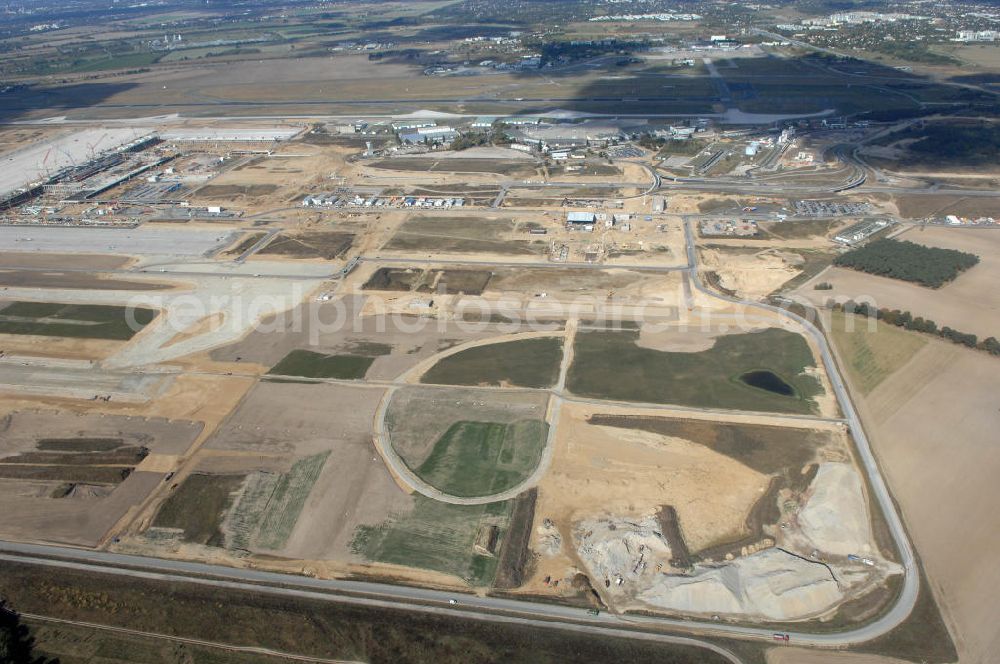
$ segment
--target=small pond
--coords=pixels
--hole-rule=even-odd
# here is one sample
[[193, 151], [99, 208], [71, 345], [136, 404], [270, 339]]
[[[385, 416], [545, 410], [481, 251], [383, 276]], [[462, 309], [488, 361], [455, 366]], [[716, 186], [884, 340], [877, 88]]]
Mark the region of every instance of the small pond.
[[794, 388], [773, 372], [764, 370], [756, 370], [742, 374], [739, 379], [748, 386], [768, 391], [783, 396], [795, 396], [795, 392]]

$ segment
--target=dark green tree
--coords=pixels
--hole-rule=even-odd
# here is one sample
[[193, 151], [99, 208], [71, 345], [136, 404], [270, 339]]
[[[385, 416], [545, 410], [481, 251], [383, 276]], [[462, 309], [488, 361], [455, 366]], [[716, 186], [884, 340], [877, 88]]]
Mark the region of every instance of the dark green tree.
[[30, 635], [28, 628], [21, 623], [19, 615], [2, 600], [0, 600], [0, 664], [58, 664], [58, 659], [52, 660], [33, 654], [34, 640]]

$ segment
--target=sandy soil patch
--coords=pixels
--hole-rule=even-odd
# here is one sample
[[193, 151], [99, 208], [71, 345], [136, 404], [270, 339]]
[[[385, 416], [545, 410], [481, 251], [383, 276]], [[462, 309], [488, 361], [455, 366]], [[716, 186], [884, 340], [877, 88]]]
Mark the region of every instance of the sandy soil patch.
[[767, 650], [766, 660], [768, 664], [906, 664], [906, 660], [867, 654], [859, 654], [838, 652], [825, 650], [812, 650], [800, 648], [777, 647]]
[[[740, 531], [749, 508], [767, 487], [767, 477], [731, 459], [689, 441], [638, 431], [631, 431], [588, 424], [584, 419], [593, 409], [573, 404], [563, 404], [551, 467], [540, 485], [536, 512], [536, 529], [529, 545], [536, 551], [555, 550], [552, 555], [540, 557], [534, 577], [526, 584], [525, 589], [545, 588], [539, 581], [548, 575], [562, 578], [567, 568], [583, 568], [571, 552], [573, 523], [584, 519], [612, 515], [624, 518], [641, 518], [653, 514], [663, 504], [673, 504], [677, 510], [685, 539], [693, 550]], [[561, 547], [553, 547], [551, 534], [537, 527], [547, 518], [558, 530]]]
[[664, 274], [654, 275], [623, 269], [589, 270], [566, 269], [506, 270], [496, 270], [487, 288], [487, 292], [495, 291], [507, 294], [519, 293], [525, 298], [535, 299], [536, 294], [545, 293], [547, 298], [557, 298], [563, 301], [578, 299], [608, 305], [623, 303], [676, 303], [682, 301], [681, 290], [681, 277], [676, 274]]
[[101, 360], [107, 358], [120, 349], [125, 342], [107, 340], [40, 336], [34, 335], [12, 335], [2, 334], [0, 338], [0, 350], [9, 355], [18, 355], [65, 359]]
[[207, 315], [184, 330], [178, 333], [161, 346], [165, 348], [188, 339], [217, 330], [223, 323], [226, 315], [222, 312], [215, 312], [217, 313]]
[[746, 299], [759, 299], [769, 294], [800, 273], [801, 256], [769, 249], [750, 254], [709, 249], [701, 249], [702, 264], [703, 268], [717, 273], [722, 287], [736, 293], [740, 297]]
[[180, 458], [179, 455], [161, 454], [149, 454], [140, 464], [136, 469], [143, 472], [162, 473], [168, 473], [176, 470]]

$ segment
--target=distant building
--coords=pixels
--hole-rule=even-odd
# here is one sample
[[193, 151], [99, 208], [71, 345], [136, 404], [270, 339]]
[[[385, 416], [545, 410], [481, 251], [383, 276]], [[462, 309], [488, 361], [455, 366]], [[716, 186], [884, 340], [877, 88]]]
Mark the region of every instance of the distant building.
[[597, 220], [597, 214], [586, 212], [571, 212], [567, 214], [567, 228], [573, 230], [590, 232], [594, 230], [595, 224]]
[[862, 241], [870, 237], [889, 226], [890, 222], [884, 219], [874, 219], [862, 221], [843, 230], [834, 237], [834, 241], [846, 245], [852, 245]]
[[392, 127], [395, 132], [417, 130], [427, 128], [436, 127], [437, 123], [434, 121], [424, 120], [413, 120], [409, 121], [393, 122]]
[[443, 143], [449, 143], [457, 138], [460, 134], [450, 127], [444, 126], [427, 127], [417, 128], [415, 132], [400, 133], [399, 138], [402, 143], [407, 144], [432, 143], [436, 144]]

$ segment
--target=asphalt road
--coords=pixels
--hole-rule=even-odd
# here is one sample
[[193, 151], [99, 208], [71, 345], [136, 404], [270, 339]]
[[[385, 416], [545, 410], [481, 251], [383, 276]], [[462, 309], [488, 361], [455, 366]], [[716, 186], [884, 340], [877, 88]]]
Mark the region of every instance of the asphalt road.
[[[0, 542], [0, 559], [89, 570], [134, 577], [182, 581], [284, 595], [436, 613], [485, 620], [533, 625], [674, 643], [705, 644], [663, 634], [662, 630], [679, 630], [700, 634], [772, 641], [774, 630], [748, 625], [602, 613], [592, 617], [578, 608], [490, 597], [462, 596], [458, 605], [449, 604], [455, 593], [358, 581], [325, 580], [182, 561], [167, 560], [53, 546]], [[897, 546], [905, 573], [903, 586], [896, 604], [876, 621], [850, 631], [817, 634], [803, 631], [786, 631], [792, 644], [834, 648], [864, 642], [890, 631], [908, 617], [915, 603], [919, 586], [915, 557], [857, 415], [824, 336], [816, 327], [793, 313], [768, 305], [722, 297], [704, 287], [698, 279], [697, 259], [691, 223], [688, 219], [685, 224], [689, 275], [694, 286], [707, 295], [786, 316], [800, 325], [817, 345], [845, 419], [855, 439], [861, 463], [867, 472], [875, 499], [879, 502]]]
[[[418, 588], [355, 581], [327, 580], [188, 562], [82, 550], [65, 547], [24, 544], [0, 541], [0, 560], [164, 582], [179, 582], [293, 598], [326, 601], [386, 609], [405, 610], [451, 617], [565, 630], [603, 636], [653, 641], [665, 644], [696, 646], [715, 652], [735, 664], [743, 664], [735, 654], [712, 643], [652, 630], [661, 621], [643, 617], [627, 618], [605, 613], [593, 616], [578, 608], [461, 594]], [[673, 621], [678, 626], [685, 626], [684, 621]]]
[[[897, 549], [904, 572], [903, 586], [895, 604], [890, 610], [873, 622], [847, 633], [858, 642], [872, 639], [886, 633], [903, 622], [910, 614], [915, 606], [919, 589], [919, 573], [914, 553], [906, 532], [890, 493], [882, 477], [863, 426], [844, 383], [825, 336], [815, 325], [793, 312], [771, 305], [721, 296], [705, 287], [698, 278], [697, 255], [691, 221], [684, 222], [691, 283], [700, 291], [713, 297], [750, 307], [778, 313], [796, 322], [808, 333], [820, 350], [822, 360], [839, 405], [855, 442], [859, 459], [867, 474], [872, 491], [883, 513]], [[802, 642], [802, 635], [794, 634], [795, 642]]]

